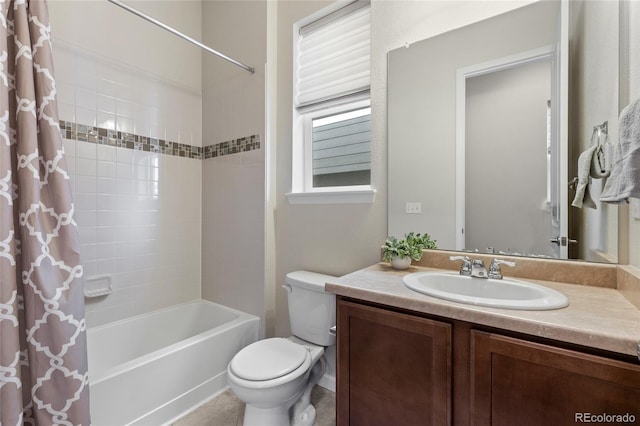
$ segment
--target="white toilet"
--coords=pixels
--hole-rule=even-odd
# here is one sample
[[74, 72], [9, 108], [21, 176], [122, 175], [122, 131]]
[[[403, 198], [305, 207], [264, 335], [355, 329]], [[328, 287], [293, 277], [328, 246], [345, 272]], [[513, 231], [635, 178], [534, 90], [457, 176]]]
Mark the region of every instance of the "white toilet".
[[326, 366], [324, 355], [325, 347], [335, 345], [335, 336], [328, 330], [335, 325], [335, 295], [324, 292], [324, 283], [335, 277], [306, 271], [298, 271], [287, 274], [284, 287], [287, 291], [290, 323], [294, 336], [287, 338], [268, 338], [249, 345], [237, 353], [228, 365], [227, 374], [229, 386], [239, 399], [246, 403], [244, 425], [253, 426], [313, 425], [316, 417], [315, 409], [310, 402], [311, 390], [325, 372]]

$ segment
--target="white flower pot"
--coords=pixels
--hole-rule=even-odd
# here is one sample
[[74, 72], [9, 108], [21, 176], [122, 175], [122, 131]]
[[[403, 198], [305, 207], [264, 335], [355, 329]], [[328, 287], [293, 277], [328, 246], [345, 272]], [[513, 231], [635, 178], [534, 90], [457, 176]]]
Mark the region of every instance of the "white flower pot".
[[391, 265], [394, 269], [403, 270], [408, 268], [411, 264], [412, 259], [408, 256], [402, 257], [394, 256], [391, 261]]

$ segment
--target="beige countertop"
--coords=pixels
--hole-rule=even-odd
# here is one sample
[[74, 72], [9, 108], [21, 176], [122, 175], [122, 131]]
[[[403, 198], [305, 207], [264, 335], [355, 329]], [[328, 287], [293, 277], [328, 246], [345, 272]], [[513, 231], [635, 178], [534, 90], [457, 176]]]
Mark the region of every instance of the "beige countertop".
[[442, 269], [412, 266], [404, 271], [393, 270], [387, 263], [380, 263], [338, 278], [326, 284], [326, 291], [342, 296], [409, 310], [483, 325], [629, 355], [638, 357], [638, 345], [640, 341], [640, 311], [615, 289], [528, 279], [526, 280], [547, 286], [563, 293], [569, 298], [570, 305], [563, 309], [543, 311], [530, 311], [489, 308], [447, 301], [418, 293], [408, 288], [403, 284], [402, 277], [411, 272]]

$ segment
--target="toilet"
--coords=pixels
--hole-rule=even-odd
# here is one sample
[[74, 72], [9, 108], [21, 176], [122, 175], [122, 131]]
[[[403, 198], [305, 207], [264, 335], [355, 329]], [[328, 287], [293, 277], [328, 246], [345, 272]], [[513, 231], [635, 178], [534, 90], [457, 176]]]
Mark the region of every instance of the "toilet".
[[335, 335], [328, 330], [335, 325], [335, 295], [324, 292], [324, 283], [335, 277], [307, 271], [297, 271], [287, 274], [284, 287], [287, 293], [290, 323], [293, 336], [286, 338], [270, 338], [258, 341], [247, 346], [238, 352], [228, 365], [227, 372], [228, 384], [237, 397], [246, 403], [244, 425], [253, 426], [313, 425], [316, 417], [315, 409], [310, 402], [311, 390], [324, 374], [326, 369], [325, 349], [335, 344]]

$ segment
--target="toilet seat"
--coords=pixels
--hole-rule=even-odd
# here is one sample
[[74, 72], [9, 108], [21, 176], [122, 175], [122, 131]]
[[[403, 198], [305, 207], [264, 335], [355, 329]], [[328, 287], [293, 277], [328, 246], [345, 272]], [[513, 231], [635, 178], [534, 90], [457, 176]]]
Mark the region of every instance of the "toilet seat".
[[233, 374], [239, 378], [248, 381], [270, 381], [285, 376], [289, 375], [297, 370], [302, 366], [306, 364], [304, 371], [308, 368], [308, 363], [307, 359], [310, 358], [309, 352], [305, 347], [283, 338], [269, 338], [250, 344], [237, 353], [230, 363], [230, 369]]

